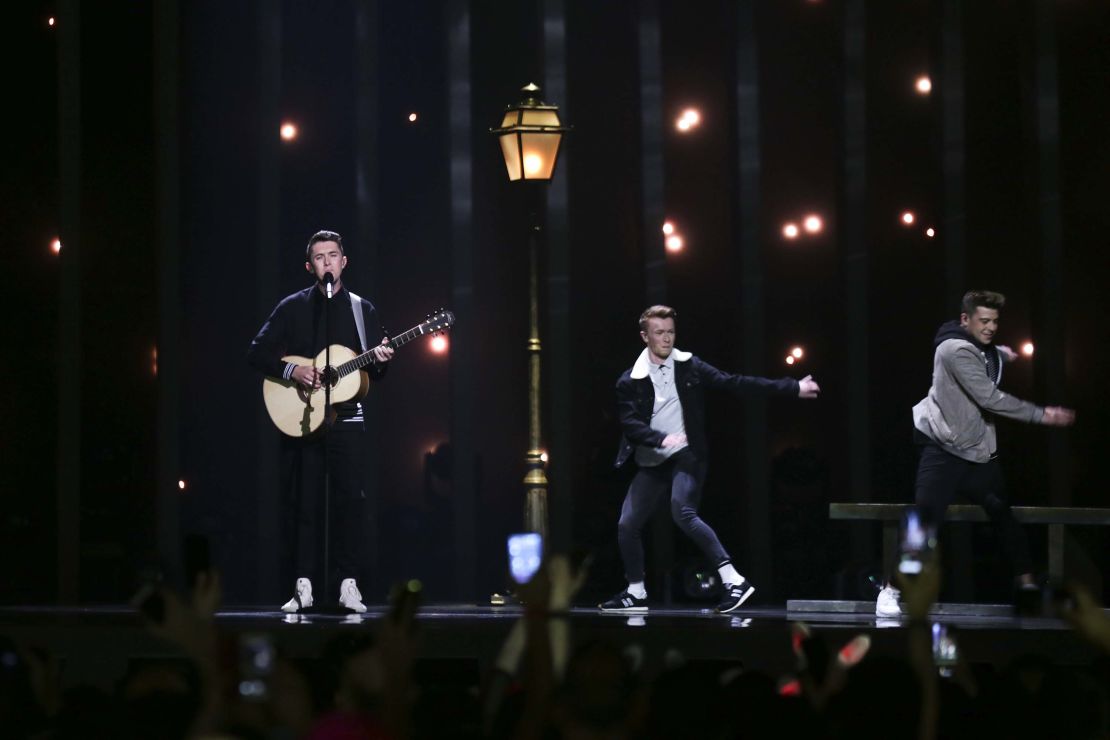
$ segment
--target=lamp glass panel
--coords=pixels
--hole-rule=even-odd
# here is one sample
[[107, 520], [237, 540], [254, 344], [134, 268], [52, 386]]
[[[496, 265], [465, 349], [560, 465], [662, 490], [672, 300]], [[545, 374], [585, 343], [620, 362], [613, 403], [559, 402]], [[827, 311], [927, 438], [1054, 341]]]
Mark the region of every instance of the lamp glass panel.
[[501, 135], [499, 139], [508, 174], [510, 181], [515, 181], [521, 179], [521, 160], [519, 152], [519, 140], [516, 134], [511, 133]]
[[526, 133], [521, 135], [523, 152], [524, 179], [535, 180], [549, 180], [552, 176], [561, 137], [561, 133]]
[[529, 126], [549, 126], [556, 127], [560, 125], [558, 114], [557, 110], [535, 110], [525, 109], [522, 111], [521, 124]]

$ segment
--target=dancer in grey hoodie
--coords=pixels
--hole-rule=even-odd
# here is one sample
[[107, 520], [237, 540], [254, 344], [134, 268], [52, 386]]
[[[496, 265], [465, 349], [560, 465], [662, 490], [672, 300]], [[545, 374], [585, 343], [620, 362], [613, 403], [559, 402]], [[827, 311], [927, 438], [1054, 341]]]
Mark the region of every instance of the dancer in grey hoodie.
[[[947, 322], [939, 328], [935, 341], [932, 384], [927, 396], [913, 408], [914, 436], [922, 449], [916, 476], [915, 499], [925, 524], [939, 530], [948, 506], [959, 495], [982, 506], [1001, 535], [1003, 546], [1020, 586], [1035, 586], [1025, 533], [1015, 521], [1005, 497], [1005, 485], [998, 457], [994, 418], [998, 416], [1034, 424], [1063, 427], [1073, 424], [1075, 411], [1061, 407], [1039, 407], [999, 390], [1003, 364], [1017, 357], [1008, 347], [993, 345], [1005, 296], [991, 291], [970, 291], [963, 296], [960, 320]], [[880, 592], [875, 611], [878, 616], [898, 616], [898, 591], [889, 585]]]

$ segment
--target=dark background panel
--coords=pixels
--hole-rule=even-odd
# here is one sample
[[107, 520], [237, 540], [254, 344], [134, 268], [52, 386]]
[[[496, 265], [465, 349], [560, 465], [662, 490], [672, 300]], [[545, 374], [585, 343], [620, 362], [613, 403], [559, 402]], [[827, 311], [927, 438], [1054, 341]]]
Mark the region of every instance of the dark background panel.
[[[179, 3], [180, 80], [156, 77], [152, 9], [112, 3], [83, 8], [80, 32], [81, 175], [80, 324], [80, 600], [121, 602], [144, 574], [158, 571], [156, 531], [157, 383], [152, 361], [159, 323], [156, 92], [172, 82], [180, 105], [180, 412], [180, 530], [208, 535], [231, 601], [271, 603], [265, 575], [279, 547], [264, 523], [277, 493], [263, 483], [276, 439], [262, 410], [258, 378], [243, 362], [247, 344], [279, 298], [306, 285], [302, 253], [309, 234], [324, 227], [349, 235], [350, 287], [376, 303], [387, 331], [401, 332], [450, 300], [453, 202], [472, 203], [473, 309], [463, 316], [470, 341], [437, 356], [424, 341], [403, 349], [372, 403], [375, 446], [369, 487], [377, 505], [366, 534], [378, 562], [363, 592], [374, 601], [401, 575], [425, 579], [430, 599], [479, 599], [504, 586], [504, 537], [521, 526], [527, 422], [527, 223], [524, 192], [508, 183], [492, 128], [526, 82], [544, 80], [542, 3], [469, 3], [472, 179], [464, 188], [448, 179], [448, 18], [441, 3], [344, 0], [313, 4], [256, 1], [248, 4]], [[933, 332], [956, 313], [952, 291], [984, 286], [1008, 294], [1001, 339], [1012, 346], [1050, 334], [1061, 339], [1065, 384], [1051, 391], [1051, 358], [1038, 353], [1007, 368], [1004, 387], [1019, 397], [1077, 406], [1081, 420], [1061, 447], [1045, 429], [1001, 424], [1004, 461], [1014, 502], [1043, 505], [1062, 474], [1067, 501], [1094, 506], [1106, 504], [1102, 430], [1110, 414], [1100, 380], [1109, 357], [1101, 276], [1107, 273], [1108, 10], [1096, 1], [1052, 5], [1059, 129], [1058, 159], [1046, 155], [1037, 69], [1045, 48], [1036, 3], [960, 3], [964, 86], [964, 287], [947, 285], [943, 154], [939, 39], [947, 22], [938, 3], [864, 4], [865, 242], [843, 241], [846, 2], [757, 3], [754, 7], [761, 170], [758, 194], [738, 187], [737, 27], [743, 4], [659, 2], [664, 209], [687, 243], [666, 258], [667, 300], [679, 309], [680, 346], [729, 371], [816, 376], [825, 392], [819, 403], [772, 402], [764, 428], [745, 427], [745, 402], [715, 397], [708, 416], [713, 459], [702, 510], [740, 560], [748, 557], [754, 494], [741, 460], [754, 443], [766, 443], [773, 578], [759, 589], [769, 598], [833, 595], [877, 566], [877, 553], [852, 553], [853, 528], [825, 519], [828, 500], [908, 500], [915, 469], [909, 410], [929, 388]], [[622, 580], [614, 527], [629, 472], [612, 470], [619, 434], [613, 412], [613, 383], [642, 349], [634, 324], [645, 303], [645, 263], [663, 234], [643, 227], [640, 5], [566, 3], [567, 98], [561, 101], [574, 128], [563, 149], [569, 198], [566, 224], [569, 304], [570, 392], [546, 403], [570, 408], [569, 542], [596, 555], [586, 597], [607, 593]], [[48, 247], [60, 227], [59, 34], [46, 24], [52, 3], [20, 4], [2, 30], [7, 89], [14, 100], [0, 186], [6, 316], [1, 333], [15, 380], [3, 399], [0, 553], [32, 565], [3, 575], [4, 600], [57, 599], [59, 393], [62, 262]], [[472, 365], [475, 546], [455, 551], [448, 373], [452, 362]], [[757, 357], [745, 355], [739, 204], [757, 195], [765, 339]], [[866, 440], [849, 435], [848, 337], [867, 334]], [[1057, 167], [1063, 291], [1049, 289], [1052, 262], [1043, 228], [1052, 169]], [[866, 321], [849, 325], [846, 256], [866, 258]], [[359, 159], [369, 146], [377, 219], [361, 235]], [[780, 229], [812, 211], [824, 218], [823, 232], [787, 243]], [[866, 446], [871, 491], [852, 491], [854, 445]], [[1081, 536], [1089, 573], [1106, 565], [1106, 537]], [[451, 583], [451, 562], [462, 557], [474, 563], [475, 586]], [[681, 135], [673, 123], [686, 106], [701, 109], [701, 126]], [[361, 139], [357, 114], [371, 90], [373, 142]], [[699, 565], [689, 543], [674, 537], [676, 570]], [[354, 27], [366, 11], [374, 18], [372, 43], [360, 42]], [[273, 55], [267, 57], [260, 24], [279, 19]], [[277, 128], [287, 118], [301, 129], [295, 142], [278, 143]], [[935, 91], [923, 97], [912, 88], [918, 74], [931, 74]], [[357, 69], [370, 46], [374, 55], [369, 89]], [[807, 352], [792, 368], [782, 361], [795, 344]], [[898, 221], [904, 209], [918, 216], [911, 229]]]

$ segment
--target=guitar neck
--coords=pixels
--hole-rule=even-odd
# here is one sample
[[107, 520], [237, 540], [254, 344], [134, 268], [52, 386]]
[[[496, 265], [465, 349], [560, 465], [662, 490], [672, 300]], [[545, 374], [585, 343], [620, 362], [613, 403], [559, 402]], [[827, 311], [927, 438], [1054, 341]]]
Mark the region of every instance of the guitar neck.
[[[336, 368], [338, 375], [342, 377], [372, 364], [376, 364], [372, 348]], [[412, 327], [402, 334], [392, 337], [385, 346], [396, 349], [426, 334], [434, 333], [430, 330], [426, 330], [423, 324]]]

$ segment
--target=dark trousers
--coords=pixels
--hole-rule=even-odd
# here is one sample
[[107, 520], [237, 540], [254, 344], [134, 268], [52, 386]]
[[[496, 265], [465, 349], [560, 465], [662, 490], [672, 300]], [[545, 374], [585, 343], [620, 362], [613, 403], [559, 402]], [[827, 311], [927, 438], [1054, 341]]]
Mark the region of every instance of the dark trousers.
[[983, 463], [971, 462], [948, 453], [931, 441], [923, 444], [916, 477], [915, 502], [922, 510], [925, 522], [936, 526], [938, 537], [947, 507], [960, 496], [983, 507], [1000, 536], [1004, 552], [1010, 563], [1015, 575], [1030, 573], [1032, 568], [1026, 535], [1020, 525], [1014, 520], [1010, 507], [1005, 498], [1005, 485], [1000, 465], [995, 458]]
[[[365, 435], [360, 424], [338, 423], [325, 434], [308, 440], [283, 438], [281, 452], [283, 491], [283, 538], [286, 573], [294, 577], [308, 577], [328, 590], [341, 578], [358, 578], [362, 560], [361, 541], [366, 536], [364, 506], [364, 477]], [[330, 573], [323, 574], [323, 551], [325, 539], [325, 454], [330, 470], [329, 489], [330, 525], [328, 534]]]
[[716, 534], [697, 514], [706, 468], [705, 462], [699, 462], [689, 449], [683, 449], [661, 465], [640, 468], [634, 477], [624, 500], [618, 527], [618, 541], [628, 580], [634, 582], [644, 581], [644, 555], [641, 534], [644, 526], [663, 496], [669, 491], [672, 517], [679, 528], [694, 541], [716, 567], [729, 559]]

